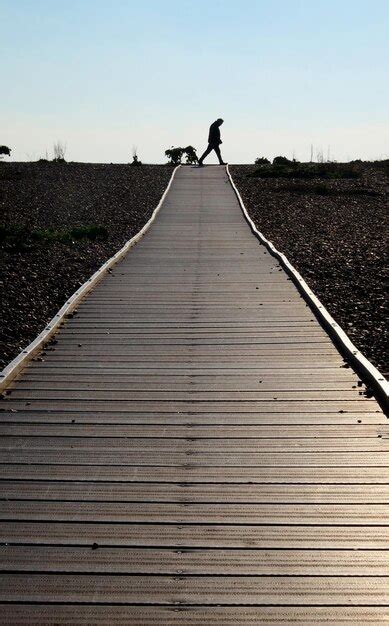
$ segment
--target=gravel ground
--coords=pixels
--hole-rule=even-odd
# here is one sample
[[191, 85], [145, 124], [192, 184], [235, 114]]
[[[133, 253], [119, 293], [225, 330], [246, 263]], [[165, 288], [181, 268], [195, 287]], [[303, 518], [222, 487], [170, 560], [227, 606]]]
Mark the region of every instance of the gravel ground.
[[389, 374], [388, 343], [388, 329], [385, 323], [385, 223], [388, 209], [387, 196], [388, 180], [383, 170], [371, 164], [357, 164], [360, 178], [335, 180], [316, 179], [309, 181], [277, 178], [271, 179], [248, 177], [257, 166], [238, 165], [230, 167], [230, 172], [248, 210], [257, 227], [280, 251], [284, 253], [306, 280], [314, 292], [364, 355], [384, 374]]
[[173, 168], [165, 166], [153, 166], [131, 167], [127, 165], [32, 163], [0, 163], [0, 193], [1, 223], [6, 226], [18, 224], [26, 227], [26, 232], [38, 229], [50, 229], [65, 231], [75, 227], [95, 225], [104, 226], [108, 232], [106, 238], [94, 241], [86, 239], [66, 242], [56, 241], [36, 241], [27, 236], [23, 251], [3, 242], [1, 249], [1, 306], [0, 362], [3, 367], [18, 354], [41, 330], [74, 291], [147, 222], [167, 185]]

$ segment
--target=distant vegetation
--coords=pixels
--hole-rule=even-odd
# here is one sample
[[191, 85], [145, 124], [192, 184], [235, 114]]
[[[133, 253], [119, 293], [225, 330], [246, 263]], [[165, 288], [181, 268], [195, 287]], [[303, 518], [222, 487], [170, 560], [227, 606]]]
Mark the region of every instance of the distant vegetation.
[[10, 156], [11, 150], [9, 147], [3, 145], [1, 146], [0, 147], [0, 158], [3, 158], [3, 154], [4, 155]]
[[263, 165], [270, 164], [270, 160], [264, 157], [260, 157], [256, 159], [255, 162], [256, 165]]
[[53, 161], [61, 163], [65, 162], [65, 156], [67, 148], [67, 144], [58, 140], [54, 143], [53, 148], [54, 156]]
[[133, 160], [131, 164], [129, 165], [137, 167], [138, 166], [142, 166], [142, 162], [139, 159], [137, 153], [137, 149], [134, 145], [132, 155], [133, 156]]
[[67, 244], [71, 244], [77, 241], [86, 240], [92, 241], [105, 240], [109, 236], [106, 227], [95, 225], [75, 227], [67, 230], [45, 229], [31, 229], [26, 226], [16, 224], [14, 225], [0, 225], [0, 246], [11, 252], [27, 251], [33, 249], [37, 245], [45, 245], [57, 242]]
[[300, 163], [296, 160], [291, 161], [285, 157], [279, 156], [274, 159], [272, 165], [268, 164], [259, 164], [259, 167], [249, 176], [263, 178], [275, 178], [298, 179], [308, 180], [316, 178], [333, 179], [353, 179], [360, 178], [361, 174], [358, 168], [354, 163], [311, 163]]
[[198, 158], [196, 154], [196, 149], [192, 146], [188, 146], [185, 148], [178, 147], [176, 148], [173, 147], [165, 151], [165, 155], [168, 157], [170, 165], [180, 165], [185, 154], [187, 164], [194, 164], [198, 162]]
[[286, 157], [282, 156], [276, 156], [273, 160], [273, 165], [292, 165], [297, 163], [296, 159], [291, 160]]

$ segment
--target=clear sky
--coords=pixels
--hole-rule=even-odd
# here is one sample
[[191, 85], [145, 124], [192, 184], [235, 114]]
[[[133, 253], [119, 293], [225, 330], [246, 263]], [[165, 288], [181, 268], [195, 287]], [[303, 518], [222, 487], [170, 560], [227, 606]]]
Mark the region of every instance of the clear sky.
[[13, 148], [12, 160], [33, 160], [51, 153], [54, 140], [67, 142], [67, 160], [102, 162], [129, 162], [134, 144], [143, 162], [164, 162], [164, 150], [172, 145], [194, 145], [201, 153], [205, 147], [209, 123], [222, 116], [223, 157], [230, 162], [250, 163], [258, 156], [272, 157], [278, 154], [309, 160], [311, 144], [335, 160], [389, 158], [389, 0], [101, 0], [0, 0], [0, 67], [1, 86], [0, 109], [0, 143]]

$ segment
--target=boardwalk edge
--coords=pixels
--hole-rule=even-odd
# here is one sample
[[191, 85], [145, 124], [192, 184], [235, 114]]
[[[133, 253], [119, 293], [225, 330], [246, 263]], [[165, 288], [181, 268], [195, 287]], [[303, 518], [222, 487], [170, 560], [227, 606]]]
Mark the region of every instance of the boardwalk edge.
[[231, 185], [236, 195], [245, 218], [254, 234], [275, 258], [279, 261], [286, 272], [293, 281], [323, 326], [330, 337], [343, 355], [347, 357], [357, 373], [369, 384], [377, 400], [387, 415], [389, 411], [389, 383], [377, 368], [357, 349], [341, 326], [337, 323], [319, 299], [310, 288], [306, 282], [284, 254], [278, 251], [273, 244], [258, 229], [248, 213], [241, 196], [231, 176], [228, 165], [226, 165], [226, 171]]
[[60, 325], [64, 320], [87, 294], [105, 275], [109, 269], [122, 259], [133, 246], [136, 245], [148, 230], [156, 218], [169, 191], [177, 171], [182, 166], [178, 165], [173, 171], [167, 186], [158, 204], [155, 208], [150, 218], [138, 233], [125, 243], [123, 247], [103, 264], [90, 278], [86, 280], [80, 288], [74, 292], [48, 323], [43, 331], [25, 348], [4, 368], [0, 374], [0, 393], [4, 390], [17, 375], [22, 368], [40, 351], [42, 347], [57, 331]]

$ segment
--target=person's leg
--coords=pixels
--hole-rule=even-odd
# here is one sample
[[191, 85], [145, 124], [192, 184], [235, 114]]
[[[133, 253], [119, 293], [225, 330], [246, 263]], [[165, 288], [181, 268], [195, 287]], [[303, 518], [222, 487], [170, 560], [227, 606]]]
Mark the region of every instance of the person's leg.
[[224, 164], [224, 162], [221, 155], [220, 146], [218, 145], [216, 146], [214, 146], [214, 149], [216, 154], [219, 160], [219, 164]]
[[201, 165], [206, 156], [212, 151], [213, 148], [214, 147], [209, 144], [207, 148], [203, 154], [198, 161], [199, 164]]

